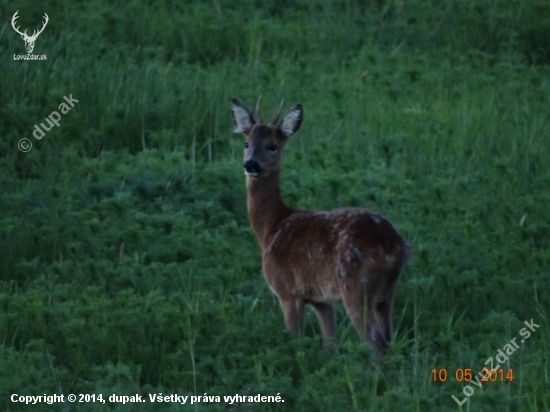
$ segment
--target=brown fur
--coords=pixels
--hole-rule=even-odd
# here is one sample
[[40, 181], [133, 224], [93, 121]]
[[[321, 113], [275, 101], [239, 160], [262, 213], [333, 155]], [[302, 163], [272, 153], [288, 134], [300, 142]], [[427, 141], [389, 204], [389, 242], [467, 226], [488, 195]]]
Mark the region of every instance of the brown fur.
[[239, 130], [245, 134], [247, 146], [244, 154], [247, 194], [247, 204], [250, 221], [262, 249], [262, 267], [267, 282], [278, 298], [283, 311], [287, 329], [298, 334], [303, 334], [304, 304], [311, 304], [315, 310], [324, 338], [334, 339], [336, 327], [332, 304], [341, 301], [359, 334], [373, 345], [377, 355], [383, 354], [387, 349], [392, 333], [391, 320], [392, 298], [398, 277], [409, 256], [409, 247], [388, 220], [365, 209], [347, 208], [324, 212], [292, 209], [285, 205], [280, 196], [279, 185], [280, 163], [282, 151], [290, 135], [297, 131], [301, 123], [302, 109], [300, 105], [295, 106], [282, 120], [282, 124], [261, 125], [240, 102], [233, 100], [234, 117]]

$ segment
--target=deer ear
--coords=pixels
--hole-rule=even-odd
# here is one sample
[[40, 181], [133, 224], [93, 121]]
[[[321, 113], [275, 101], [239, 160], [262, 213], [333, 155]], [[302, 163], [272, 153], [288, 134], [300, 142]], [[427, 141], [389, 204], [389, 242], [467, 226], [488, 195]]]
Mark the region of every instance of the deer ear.
[[255, 122], [250, 111], [239, 101], [236, 99], [231, 99], [231, 106], [233, 117], [236, 127], [234, 130], [235, 133], [247, 133], [251, 129]]
[[300, 128], [303, 117], [303, 108], [301, 104], [296, 104], [283, 118], [280, 126], [280, 130], [288, 137], [297, 132]]

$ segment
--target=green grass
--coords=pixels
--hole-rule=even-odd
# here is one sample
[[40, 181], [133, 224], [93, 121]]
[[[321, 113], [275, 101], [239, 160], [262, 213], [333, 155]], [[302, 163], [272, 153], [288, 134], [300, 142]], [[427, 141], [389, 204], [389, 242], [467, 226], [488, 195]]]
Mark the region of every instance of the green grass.
[[[240, 411], [549, 411], [550, 191], [550, 7], [546, 1], [379, 0], [365, 7], [361, 1], [330, 0], [141, 2], [0, 2], [0, 73], [0, 389], [1, 411], [153, 411], [157, 410]], [[399, 281], [394, 308], [395, 335], [391, 354], [380, 360], [373, 359], [370, 347], [359, 340], [342, 308], [338, 309], [339, 356], [333, 356], [323, 346], [315, 316], [309, 311], [305, 338], [297, 339], [286, 334], [279, 305], [262, 277], [260, 249], [247, 221], [241, 137], [233, 135], [229, 99], [236, 96], [250, 106], [261, 93], [266, 117], [284, 96], [287, 107], [301, 101], [306, 114], [300, 132], [290, 140], [283, 162], [282, 189], [287, 204], [304, 208], [368, 207], [387, 216], [413, 247], [413, 258]], [[9, 401], [11, 395], [63, 394], [170, 395], [281, 395], [285, 402], [257, 404], [177, 403], [23, 405]], [[503, 366], [514, 371], [514, 381], [484, 383], [461, 408], [450, 397], [462, 399], [465, 383], [455, 382], [456, 368], [480, 372], [486, 360], [514, 338], [531, 318], [541, 326]], [[34, 53], [48, 55], [48, 61], [13, 61], [13, 54], [25, 54], [24, 43], [8, 23], [18, 9], [22, 28], [37, 28], [45, 11], [51, 20], [36, 42]], [[79, 101], [40, 142], [31, 133], [70, 94]], [[447, 382], [432, 382], [433, 368], [448, 370]], [[16, 149], [20, 138], [30, 138], [34, 147], [26, 154]]]

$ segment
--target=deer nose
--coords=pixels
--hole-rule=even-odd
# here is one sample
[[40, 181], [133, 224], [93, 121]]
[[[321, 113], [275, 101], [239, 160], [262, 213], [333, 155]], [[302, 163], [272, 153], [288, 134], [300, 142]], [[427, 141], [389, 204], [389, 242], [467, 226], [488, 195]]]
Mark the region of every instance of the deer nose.
[[244, 169], [247, 174], [256, 175], [261, 171], [261, 168], [258, 162], [250, 159], [251, 160], [247, 160], [244, 164]]

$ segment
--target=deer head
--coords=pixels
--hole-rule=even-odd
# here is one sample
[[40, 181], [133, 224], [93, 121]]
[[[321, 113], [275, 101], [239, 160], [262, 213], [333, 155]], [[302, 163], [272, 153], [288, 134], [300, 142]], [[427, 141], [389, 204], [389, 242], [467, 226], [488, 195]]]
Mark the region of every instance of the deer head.
[[303, 109], [301, 104], [297, 104], [288, 111], [279, 122], [283, 104], [283, 100], [268, 124], [263, 124], [260, 113], [261, 95], [257, 102], [254, 116], [239, 100], [233, 99], [231, 106], [236, 127], [235, 132], [241, 132], [245, 135], [243, 168], [246, 176], [253, 178], [267, 176], [275, 171], [279, 171], [282, 151], [289, 137], [299, 130], [303, 116]]
[[41, 30], [34, 30], [31, 36], [26, 35], [26, 29], [24, 32], [20, 32], [19, 27], [16, 27], [16, 21], [18, 17], [18, 11], [16, 11], [12, 18], [11, 24], [13, 28], [17, 33], [21, 35], [21, 36], [25, 42], [25, 46], [28, 54], [32, 53], [36, 40], [39, 35], [44, 29], [48, 23], [49, 19], [48, 15], [44, 12], [44, 21]]

